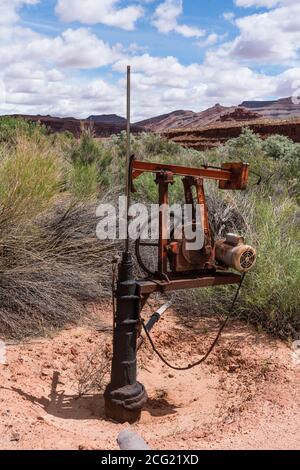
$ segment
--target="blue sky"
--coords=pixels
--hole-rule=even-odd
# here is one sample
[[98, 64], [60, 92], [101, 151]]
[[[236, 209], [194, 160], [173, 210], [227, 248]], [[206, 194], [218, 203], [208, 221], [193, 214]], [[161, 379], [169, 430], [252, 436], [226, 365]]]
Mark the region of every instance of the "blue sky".
[[127, 63], [131, 63], [133, 71], [133, 87], [134, 119], [140, 119], [181, 108], [199, 111], [220, 102], [225, 105], [235, 105], [246, 99], [262, 99], [286, 96], [299, 92], [300, 82], [299, 51], [300, 39], [300, 1], [293, 0], [84, 0], [0, 0], [0, 112], [69, 115], [83, 117], [92, 113], [124, 113], [124, 75]]

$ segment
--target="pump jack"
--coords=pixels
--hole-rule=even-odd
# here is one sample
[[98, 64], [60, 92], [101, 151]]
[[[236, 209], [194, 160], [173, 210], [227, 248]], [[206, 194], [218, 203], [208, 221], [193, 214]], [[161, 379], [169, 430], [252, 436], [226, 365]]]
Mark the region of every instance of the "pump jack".
[[[218, 168], [208, 167], [194, 168], [138, 161], [130, 156], [130, 67], [128, 67], [127, 134], [128, 143], [127, 154], [127, 177], [126, 188], [128, 199], [128, 215], [130, 203], [130, 193], [135, 191], [133, 182], [145, 172], [154, 174], [159, 193], [158, 202], [161, 208], [159, 216], [159, 239], [157, 243], [139, 240], [136, 243], [136, 258], [148, 277], [144, 279], [134, 279], [133, 258], [129, 248], [129, 237], [127, 237], [126, 244], [119, 267], [117, 286], [115, 291], [116, 307], [114, 321], [113, 354], [111, 380], [105, 392], [106, 416], [118, 422], [136, 422], [147, 399], [145, 387], [136, 380], [137, 370], [137, 341], [141, 327], [141, 313], [150, 295], [156, 292], [168, 292], [176, 290], [237, 284], [241, 284], [242, 274], [252, 269], [256, 261], [256, 250], [245, 243], [243, 237], [229, 233], [224, 240], [215, 241], [210, 229], [209, 216], [204, 187], [204, 180], [218, 180], [220, 190], [246, 190], [249, 177], [249, 165], [244, 163], [227, 163]], [[169, 189], [176, 176], [182, 178], [186, 203], [193, 206], [193, 225], [197, 230], [196, 221], [198, 215], [204, 232], [204, 243], [202, 249], [195, 251], [189, 251], [184, 232], [178, 238], [175, 230], [170, 237], [164, 222], [169, 203]], [[142, 252], [144, 247], [152, 248], [157, 251], [157, 264], [152, 270], [143, 259]], [[159, 316], [149, 322], [152, 328]], [[127, 218], [127, 230], [130, 222]], [[234, 269], [238, 274], [229, 270]], [[196, 192], [196, 204], [194, 196]], [[196, 214], [197, 209], [200, 214]]]

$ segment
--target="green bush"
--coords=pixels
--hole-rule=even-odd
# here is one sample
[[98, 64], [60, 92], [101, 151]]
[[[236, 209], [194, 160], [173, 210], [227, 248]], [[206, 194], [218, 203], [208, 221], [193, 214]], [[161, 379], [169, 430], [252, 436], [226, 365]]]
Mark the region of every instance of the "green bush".
[[159, 156], [169, 155], [173, 155], [174, 157], [180, 153], [182, 149], [176, 144], [166, 139], [161, 137], [157, 134], [151, 133], [142, 133], [138, 139], [139, 146], [141, 147], [140, 151], [146, 156], [154, 156], [161, 155]]
[[73, 141], [70, 149], [69, 150], [72, 167], [70, 173], [70, 184], [69, 189], [75, 192], [76, 196], [81, 195], [85, 197], [97, 194], [102, 187], [107, 188], [111, 185], [114, 178], [114, 172], [115, 172], [112, 152], [100, 142], [95, 139], [91, 131], [84, 131], [79, 141]]
[[248, 128], [244, 128], [241, 133], [239, 137], [230, 140], [226, 143], [225, 147], [232, 159], [236, 160], [247, 161], [251, 160], [257, 157], [261, 153], [263, 146], [263, 141], [252, 130]]
[[[126, 131], [123, 131], [119, 134], [111, 136], [110, 141], [109, 139], [108, 147], [115, 159], [116, 158], [123, 159], [125, 160], [127, 152], [127, 136]], [[135, 135], [131, 135], [131, 152], [134, 154], [138, 153], [137, 152], [137, 143]]]
[[61, 167], [56, 154], [46, 140], [42, 142], [37, 142], [33, 139], [28, 139], [21, 135], [16, 139], [15, 146], [11, 149], [2, 150], [0, 162], [0, 226], [11, 224], [21, 220], [25, 221], [33, 218], [50, 204], [54, 196], [59, 192], [61, 185]]
[[0, 143], [15, 144], [20, 138], [22, 136], [25, 138], [30, 138], [35, 137], [35, 141], [42, 135], [46, 135], [47, 131], [45, 127], [37, 123], [33, 123], [24, 119], [20, 118], [4, 117], [0, 117]]
[[274, 135], [267, 138], [263, 143], [262, 148], [265, 153], [270, 157], [276, 160], [283, 160], [287, 161], [293, 158], [297, 150], [297, 145], [290, 139], [284, 136], [278, 135]]
[[70, 171], [69, 179], [69, 189], [75, 196], [79, 198], [83, 198], [92, 197], [96, 195], [98, 190], [98, 176], [97, 167], [96, 163], [88, 165], [84, 164], [80, 162], [76, 162], [73, 166]]
[[248, 276], [246, 285], [240, 303], [240, 313], [249, 320], [259, 325], [264, 325], [270, 331], [283, 337], [296, 337], [300, 324], [300, 307], [298, 290], [300, 285], [300, 222], [297, 218], [297, 206], [292, 199], [283, 197], [275, 200], [270, 198], [264, 193], [257, 195], [253, 194], [252, 201], [253, 206], [252, 215], [249, 220], [249, 229], [247, 239], [257, 247], [258, 257], [257, 266]]
[[82, 133], [80, 140], [75, 142], [70, 155], [72, 163], [76, 164], [89, 165], [96, 163], [102, 156], [102, 148], [99, 144], [93, 137], [92, 131], [87, 130]]

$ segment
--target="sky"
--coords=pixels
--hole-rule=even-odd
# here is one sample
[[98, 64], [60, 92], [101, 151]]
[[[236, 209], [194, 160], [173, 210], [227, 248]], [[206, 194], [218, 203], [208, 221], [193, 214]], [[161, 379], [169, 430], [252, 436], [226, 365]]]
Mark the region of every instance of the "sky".
[[0, 114], [37, 114], [83, 118], [93, 114], [125, 114], [125, 77], [127, 64], [132, 66], [132, 96], [133, 122], [179, 109], [200, 111], [219, 103], [228, 106], [240, 104], [244, 100], [272, 99], [300, 94], [300, 0], [0, 0]]

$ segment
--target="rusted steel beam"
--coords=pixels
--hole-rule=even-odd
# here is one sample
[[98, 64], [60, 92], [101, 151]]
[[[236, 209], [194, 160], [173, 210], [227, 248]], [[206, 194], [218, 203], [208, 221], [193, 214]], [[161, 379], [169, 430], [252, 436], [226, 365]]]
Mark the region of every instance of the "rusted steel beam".
[[178, 176], [186, 176], [200, 177], [200, 178], [216, 180], [220, 182], [220, 189], [245, 189], [247, 185], [249, 174], [249, 165], [241, 162], [227, 164], [223, 164], [222, 169], [204, 168], [206, 167], [199, 168], [195, 168], [164, 164], [146, 162], [134, 160], [132, 167], [132, 178], [133, 180], [139, 177], [145, 172], [158, 173], [162, 171], [170, 172]]
[[249, 164], [244, 164], [239, 162], [237, 163], [222, 163], [222, 170], [229, 170], [231, 173], [231, 177], [230, 181], [220, 181], [219, 186], [220, 189], [231, 190], [239, 189], [240, 190], [245, 190], [247, 187], [249, 179], [249, 171], [250, 169]]
[[159, 188], [159, 204], [162, 209], [160, 210], [159, 215], [159, 236], [158, 259], [158, 272], [160, 277], [163, 278], [165, 274], [168, 270], [168, 257], [167, 253], [168, 237], [168, 227], [167, 223], [169, 202], [169, 185], [174, 183], [173, 173], [166, 171], [162, 171], [157, 174], [156, 183]]
[[241, 276], [237, 274], [229, 273], [217, 273], [211, 276], [205, 275], [201, 277], [196, 277], [170, 280], [170, 282], [145, 280], [137, 281], [138, 291], [139, 295], [142, 296], [151, 294], [155, 292], [165, 292], [177, 290], [182, 290], [194, 288], [199, 288], [217, 286], [222, 285], [239, 284], [241, 280]]
[[185, 176], [198, 176], [201, 178], [211, 178], [209, 179], [228, 181], [231, 179], [231, 171], [225, 170], [216, 170], [208, 168], [194, 168], [186, 167], [175, 165], [171, 165], [156, 163], [142, 162], [136, 159], [133, 163], [133, 177], [135, 178], [144, 172], [157, 173], [161, 171], [171, 171], [174, 175]]
[[167, 171], [171, 172], [175, 175], [184, 176], [197, 176], [199, 177], [217, 180], [230, 181], [231, 177], [231, 171], [225, 170], [221, 170], [201, 168], [197, 168], [183, 167], [175, 165], [162, 164], [146, 162], [135, 160], [133, 164], [133, 177], [134, 179], [141, 175], [142, 173], [146, 172], [157, 173], [155, 172]]

